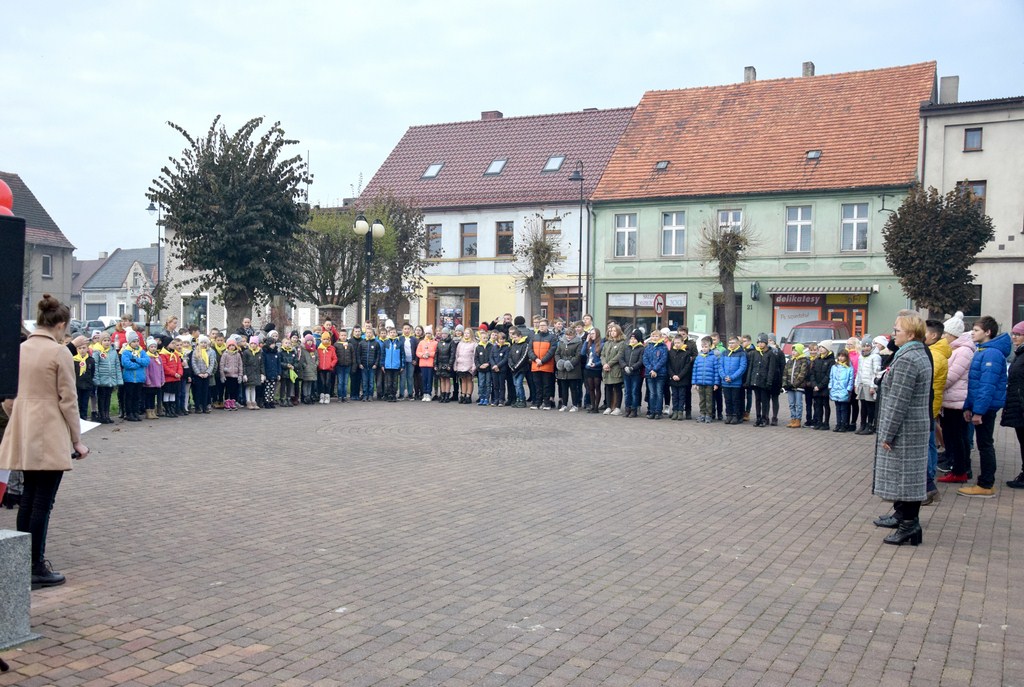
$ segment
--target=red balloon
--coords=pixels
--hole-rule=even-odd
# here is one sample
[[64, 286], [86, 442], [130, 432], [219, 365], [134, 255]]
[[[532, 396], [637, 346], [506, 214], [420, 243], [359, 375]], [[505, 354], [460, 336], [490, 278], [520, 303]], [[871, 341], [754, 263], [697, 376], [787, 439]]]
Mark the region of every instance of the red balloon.
[[14, 216], [14, 214], [11, 209], [5, 206], [0, 205], [0, 215], [13, 216]]
[[2, 180], [0, 180], [0, 208], [13, 209], [13, 195], [9, 186]]

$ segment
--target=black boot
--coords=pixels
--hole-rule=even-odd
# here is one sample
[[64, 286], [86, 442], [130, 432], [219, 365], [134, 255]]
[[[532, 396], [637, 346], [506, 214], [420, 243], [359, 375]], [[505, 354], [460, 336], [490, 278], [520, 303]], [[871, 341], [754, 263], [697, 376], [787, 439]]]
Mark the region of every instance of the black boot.
[[900, 520], [899, 524], [895, 532], [884, 538], [884, 542], [893, 545], [900, 545], [907, 543], [916, 546], [922, 543], [923, 535], [919, 520], [915, 518], [911, 520]]
[[58, 586], [64, 584], [66, 580], [65, 576], [58, 572], [53, 571], [48, 561], [43, 561], [32, 566], [31, 585], [34, 590], [43, 587]]
[[878, 527], [891, 528], [897, 528], [900, 521], [895, 512], [880, 517], [873, 521], [873, 524]]

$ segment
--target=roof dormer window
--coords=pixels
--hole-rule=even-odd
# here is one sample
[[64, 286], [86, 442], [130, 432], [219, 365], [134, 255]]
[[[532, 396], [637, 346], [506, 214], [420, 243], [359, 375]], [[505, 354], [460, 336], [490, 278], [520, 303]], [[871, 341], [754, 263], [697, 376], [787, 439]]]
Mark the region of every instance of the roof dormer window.
[[664, 171], [668, 169], [670, 162], [669, 160], [661, 160], [656, 163], [655, 168], [656, 171]]
[[542, 172], [555, 172], [559, 171], [563, 164], [566, 156], [550, 156], [543, 168]]
[[484, 174], [485, 175], [495, 176], [501, 173], [508, 159], [495, 159], [490, 164]]
[[426, 170], [423, 174], [421, 178], [426, 179], [435, 178], [439, 173], [443, 167], [444, 163], [442, 162], [440, 163], [434, 163], [429, 165]]

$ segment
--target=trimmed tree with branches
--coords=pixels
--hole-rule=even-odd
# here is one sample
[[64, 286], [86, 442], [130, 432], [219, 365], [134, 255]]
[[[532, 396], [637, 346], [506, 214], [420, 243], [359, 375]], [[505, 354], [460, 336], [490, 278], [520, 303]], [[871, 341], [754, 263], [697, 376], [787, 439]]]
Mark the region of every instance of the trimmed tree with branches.
[[722, 288], [724, 315], [725, 322], [719, 324], [718, 328], [722, 341], [727, 340], [729, 335], [739, 333], [729, 331], [736, 320], [736, 300], [735, 277], [737, 271], [741, 270], [745, 252], [756, 243], [750, 223], [745, 218], [739, 227], [720, 224], [716, 216], [704, 218], [698, 245], [698, 252], [706, 263], [713, 263], [718, 270], [718, 281]]
[[263, 122], [262, 116], [251, 119], [231, 135], [216, 116], [204, 137], [195, 137], [173, 122], [167, 123], [189, 143], [178, 158], [172, 158], [149, 188], [146, 197], [164, 208], [163, 225], [174, 233], [171, 243], [172, 256], [196, 275], [180, 281], [181, 286], [193, 285], [197, 291], [218, 289], [231, 322], [238, 322], [257, 305], [262, 305], [276, 295], [296, 296], [295, 271], [287, 268], [296, 257], [297, 237], [306, 218], [304, 186], [313, 180], [301, 155], [283, 159], [284, 148], [298, 142], [287, 138], [278, 121], [257, 139], [252, 139]]
[[995, 236], [991, 219], [983, 211], [981, 202], [965, 182], [943, 196], [932, 186], [926, 190], [918, 184], [912, 188], [898, 210], [890, 216], [883, 229], [884, 248], [887, 265], [897, 277], [906, 296], [934, 315], [958, 311], [971, 299], [974, 276], [970, 269], [977, 255]]
[[362, 293], [363, 275], [363, 239], [352, 230], [356, 215], [350, 210], [336, 208], [324, 209], [314, 208], [298, 237], [295, 271], [297, 282], [296, 287], [302, 298], [320, 306], [331, 305], [343, 308], [358, 301]]
[[[516, 286], [529, 295], [530, 311], [527, 315], [531, 317], [540, 313], [543, 291], [547, 280], [553, 277], [562, 261], [559, 243], [545, 231], [545, 219], [541, 213], [524, 217], [524, 226], [523, 241], [515, 246], [513, 253], [513, 264], [516, 275]], [[562, 218], [557, 216], [553, 219], [559, 220]]]
[[[397, 315], [401, 302], [417, 292], [423, 287], [426, 270], [430, 263], [427, 255], [429, 236], [425, 225], [423, 212], [411, 201], [401, 199], [390, 192], [384, 192], [372, 200], [363, 212], [370, 223], [378, 219], [385, 225], [385, 236], [373, 242], [375, 255], [371, 279], [371, 312], [375, 312], [375, 308], [382, 308], [393, 319]], [[361, 245], [363, 239], [358, 237]]]

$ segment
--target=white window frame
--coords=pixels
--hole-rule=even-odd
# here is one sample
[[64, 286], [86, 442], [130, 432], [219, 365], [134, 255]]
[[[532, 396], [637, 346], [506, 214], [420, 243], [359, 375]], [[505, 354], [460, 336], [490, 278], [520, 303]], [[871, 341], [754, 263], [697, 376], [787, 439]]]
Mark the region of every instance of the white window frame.
[[[869, 205], [866, 201], [857, 203], [845, 203], [841, 205], [841, 225], [840, 252], [864, 252], [868, 250], [870, 226], [869, 219]], [[857, 247], [857, 230], [860, 225], [863, 225], [864, 246], [861, 248]], [[845, 217], [847, 207], [853, 207], [853, 216], [849, 218]], [[846, 239], [849, 232], [851, 240], [848, 248]], [[863, 207], [863, 216], [858, 212]]]
[[443, 168], [444, 162], [438, 163], [433, 163], [429, 165], [424, 172], [421, 177], [423, 179], [429, 179], [436, 178], [440, 172]]
[[559, 171], [563, 165], [566, 158], [566, 155], [552, 155], [547, 160], [542, 170], [542, 172], [550, 173]]
[[743, 210], [738, 208], [718, 209], [718, 222], [720, 230], [730, 232], [738, 230], [742, 228], [743, 214]]
[[41, 254], [41, 266], [40, 273], [42, 278], [53, 279], [53, 254]]
[[[665, 257], [681, 257], [686, 255], [686, 211], [669, 211], [662, 213], [662, 228], [661, 255]], [[670, 238], [668, 245], [671, 250], [666, 253], [666, 238]], [[681, 249], [677, 251], [676, 248], [681, 239]], [[682, 223], [678, 223], [681, 217]], [[667, 222], [671, 219], [671, 223]]]
[[491, 162], [484, 174], [486, 176], [497, 176], [502, 172], [507, 162], [507, 158], [497, 158]]
[[[619, 258], [627, 258], [636, 257], [637, 253], [637, 234], [638, 228], [637, 223], [638, 213], [621, 213], [614, 216], [615, 233], [614, 252], [614, 257]], [[629, 241], [631, 233], [633, 241], [633, 251], [629, 252]], [[619, 251], [620, 235], [622, 239], [622, 251]]]
[[[809, 253], [812, 249], [813, 225], [813, 210], [811, 205], [803, 205], [799, 206], [786, 206], [785, 253]], [[796, 248], [790, 249], [790, 232], [796, 232]], [[796, 219], [791, 220], [789, 216], [790, 210], [797, 210], [797, 215]], [[800, 247], [806, 238], [806, 248]], [[806, 218], [804, 214], [806, 210]]]

